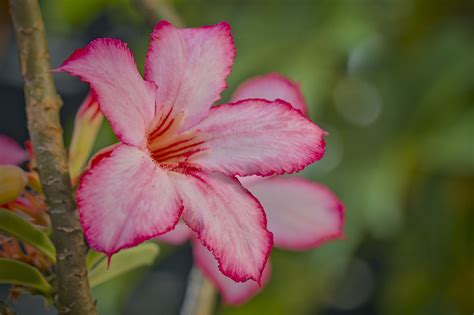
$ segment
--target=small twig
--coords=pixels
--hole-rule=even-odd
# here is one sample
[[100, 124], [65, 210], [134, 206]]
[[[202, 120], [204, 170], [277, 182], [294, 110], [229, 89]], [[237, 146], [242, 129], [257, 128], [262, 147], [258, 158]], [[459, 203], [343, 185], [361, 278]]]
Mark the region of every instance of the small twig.
[[38, 0], [10, 0], [10, 11], [15, 29], [22, 75], [25, 82], [24, 89], [29, 132], [34, 153], [37, 158], [38, 168], [42, 186], [49, 209], [52, 224], [53, 238], [57, 253], [56, 276], [56, 293], [55, 302], [59, 314], [86, 315], [96, 315], [95, 303], [90, 292], [85, 261], [85, 254], [86, 248], [78, 216], [76, 212], [73, 192], [67, 166], [66, 153], [62, 138], [63, 132], [60, 124], [59, 113], [62, 102], [56, 91], [51, 72], [50, 60], [45, 35], [44, 26]]
[[175, 26], [179, 27], [183, 27], [183, 23], [180, 17], [177, 13], [172, 5], [170, 5], [169, 0], [131, 0], [135, 6], [141, 13], [145, 18], [148, 24], [153, 26], [161, 19], [167, 20]]
[[210, 281], [206, 279], [200, 270], [194, 265], [189, 276], [188, 282], [188, 286], [186, 290], [185, 298], [181, 310], [180, 315], [212, 315], [215, 305], [215, 289]]

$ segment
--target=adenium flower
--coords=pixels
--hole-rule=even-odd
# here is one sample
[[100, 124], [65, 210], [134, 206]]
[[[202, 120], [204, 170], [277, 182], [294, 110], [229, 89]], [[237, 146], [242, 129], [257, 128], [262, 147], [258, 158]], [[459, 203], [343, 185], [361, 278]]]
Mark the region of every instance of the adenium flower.
[[111, 257], [116, 252], [172, 230], [181, 219], [192, 229], [201, 243], [218, 261], [220, 271], [236, 281], [254, 280], [260, 282], [262, 273], [272, 246], [272, 235], [267, 229], [267, 219], [260, 203], [250, 192], [241, 185], [236, 176], [258, 175], [263, 176], [295, 172], [320, 159], [324, 152], [324, 131], [282, 100], [247, 99], [232, 103], [211, 107], [226, 87], [226, 80], [234, 60], [235, 48], [229, 25], [225, 23], [191, 29], [179, 29], [164, 20], [154, 28], [145, 62], [144, 79], [138, 72], [133, 57], [126, 44], [116, 39], [105, 38], [94, 40], [84, 48], [76, 50], [58, 69], [79, 77], [90, 85], [99, 102], [100, 109], [111, 125], [120, 143], [96, 156], [89, 170], [82, 176], [77, 193], [78, 209], [86, 237], [91, 247]]
[[[260, 201], [266, 212], [268, 223], [268, 228], [273, 234], [275, 246], [286, 250], [303, 250], [315, 248], [327, 241], [341, 238], [344, 218], [344, 208], [340, 200], [326, 187], [320, 184], [314, 183], [299, 176], [286, 177], [280, 176], [266, 177], [250, 176], [238, 178], [240, 182]], [[234, 305], [243, 303], [259, 292], [263, 288], [250, 280], [243, 283], [238, 283], [223, 275], [219, 270], [215, 259], [200, 243], [185, 224], [181, 223], [174, 230], [159, 237], [158, 240], [176, 245], [192, 239], [194, 260], [197, 265], [219, 290], [225, 303]], [[307, 106], [298, 85], [282, 76], [274, 73], [253, 78], [246, 81], [237, 89], [232, 97], [233, 101], [249, 98], [265, 98], [269, 100], [282, 99], [288, 102], [303, 113], [307, 114]], [[264, 284], [270, 279], [270, 262], [267, 262], [263, 275]]]

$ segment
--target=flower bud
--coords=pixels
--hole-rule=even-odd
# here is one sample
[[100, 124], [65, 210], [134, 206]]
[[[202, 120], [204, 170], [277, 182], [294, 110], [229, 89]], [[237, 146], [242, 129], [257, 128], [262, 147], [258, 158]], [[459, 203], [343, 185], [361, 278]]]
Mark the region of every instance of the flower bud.
[[28, 181], [27, 177], [22, 169], [16, 166], [12, 165], [0, 165], [0, 204], [6, 204], [14, 200], [21, 195]]
[[101, 125], [103, 118], [103, 114], [100, 112], [99, 105], [96, 99], [91, 92], [83, 102], [76, 115], [74, 129], [69, 150], [69, 169], [72, 180], [78, 176], [79, 176], [93, 148], [97, 134]]

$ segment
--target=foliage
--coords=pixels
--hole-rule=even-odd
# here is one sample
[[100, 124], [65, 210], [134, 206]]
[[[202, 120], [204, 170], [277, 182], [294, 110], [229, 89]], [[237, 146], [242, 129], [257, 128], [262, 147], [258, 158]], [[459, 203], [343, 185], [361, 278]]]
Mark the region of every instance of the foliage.
[[20, 285], [29, 289], [33, 289], [33, 292], [37, 292], [51, 298], [51, 295], [53, 291], [52, 287], [44, 277], [39, 270], [25, 263], [18, 261], [12, 259], [0, 258], [0, 283], [10, 283], [16, 285]]
[[46, 233], [25, 220], [18, 215], [9, 210], [0, 208], [0, 232], [15, 238], [36, 248], [48, 257], [52, 262], [56, 262], [56, 252], [53, 244]]
[[97, 255], [97, 253], [91, 250], [86, 259], [88, 263], [89, 273], [89, 281], [92, 288], [108, 281], [139, 267], [149, 266], [153, 263], [159, 252], [158, 245], [153, 243], [145, 243], [135, 247], [121, 251], [113, 256], [113, 261], [109, 262], [105, 256], [101, 254]]

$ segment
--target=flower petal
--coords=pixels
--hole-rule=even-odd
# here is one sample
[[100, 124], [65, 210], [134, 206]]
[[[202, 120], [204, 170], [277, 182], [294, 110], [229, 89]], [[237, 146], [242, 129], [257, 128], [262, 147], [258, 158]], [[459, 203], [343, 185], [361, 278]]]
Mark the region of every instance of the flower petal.
[[145, 78], [156, 83], [158, 87], [156, 94], [156, 103], [160, 111], [165, 115], [173, 108], [173, 115], [184, 114], [183, 129], [196, 123], [204, 117], [213, 103], [220, 98], [220, 93], [227, 87], [226, 78], [229, 74], [234, 60], [235, 50], [233, 39], [230, 30], [230, 26], [226, 23], [220, 23], [215, 25], [189, 29], [177, 29], [165, 20], [157, 24], [151, 35], [151, 40], [145, 63]]
[[22, 163], [26, 161], [28, 157], [27, 152], [16, 142], [12, 139], [4, 135], [0, 135], [0, 165], [5, 164], [10, 164], [17, 165]]
[[259, 98], [272, 101], [278, 99], [284, 100], [300, 111], [306, 116], [308, 112], [306, 102], [298, 84], [277, 73], [271, 73], [265, 75], [254, 77], [247, 80], [238, 87], [231, 98], [232, 102], [246, 99]]
[[[219, 271], [218, 263], [209, 251], [197, 241], [193, 241], [193, 253], [196, 264], [211, 281], [221, 294], [223, 299], [226, 304], [237, 305], [242, 304], [257, 294], [264, 287], [260, 287], [256, 282], [251, 280], [241, 283], [236, 282], [225, 276]], [[271, 267], [270, 266], [270, 261], [268, 261], [264, 269], [262, 278], [263, 286], [270, 280]]]
[[244, 183], [244, 186], [254, 194], [262, 204], [267, 214], [269, 230], [273, 232], [276, 246], [286, 249], [299, 250], [314, 248], [327, 241], [339, 238], [343, 235], [344, 207], [340, 200], [327, 187], [312, 182], [300, 177], [283, 178], [278, 176]]
[[192, 230], [185, 224], [181, 222], [179, 222], [175, 227], [174, 229], [168, 232], [157, 237], [156, 240], [161, 242], [168, 243], [174, 245], [179, 245], [185, 242], [191, 238], [194, 234]]
[[100, 108], [103, 113], [110, 122], [115, 133], [122, 142], [134, 145], [141, 145], [144, 140], [146, 130], [155, 114], [155, 87], [153, 83], [144, 81], [138, 72], [132, 55], [126, 44], [116, 39], [101, 38], [93, 41], [84, 48], [76, 50], [57, 70], [64, 71], [79, 77], [90, 84], [98, 99]]
[[170, 178], [167, 172], [157, 166], [147, 154], [132, 146], [122, 144], [117, 146], [110, 155], [101, 160], [85, 173], [81, 180], [77, 195], [79, 213], [86, 237], [91, 247], [110, 256], [122, 249], [136, 245], [146, 240], [164, 233], [172, 229], [177, 223], [182, 212], [182, 204]]
[[121, 143], [117, 142], [101, 149], [94, 154], [89, 160], [86, 169], [89, 169], [93, 167], [99, 163], [102, 159], [109, 157], [113, 153], [115, 148], [121, 145]]
[[269, 176], [275, 174], [290, 173], [301, 170], [308, 165], [318, 160], [323, 156], [325, 143], [323, 139], [325, 132], [284, 101], [278, 100], [272, 102], [259, 99], [250, 99], [211, 108], [209, 115], [193, 129], [205, 143], [202, 145], [205, 149], [191, 157], [189, 160], [211, 171], [217, 171], [232, 175], [246, 176], [251, 175]]
[[265, 214], [258, 201], [245, 189], [241, 185], [238, 180], [220, 173], [210, 173], [188, 170], [186, 173], [173, 177], [176, 187], [180, 188], [180, 193], [184, 206], [183, 219], [186, 224], [197, 233], [199, 240], [211, 251], [218, 261], [221, 272], [236, 281], [242, 282], [251, 279], [260, 282], [263, 269], [268, 258], [272, 245], [272, 235], [266, 228], [266, 221]]

